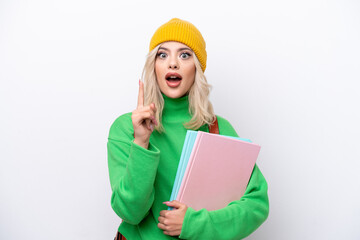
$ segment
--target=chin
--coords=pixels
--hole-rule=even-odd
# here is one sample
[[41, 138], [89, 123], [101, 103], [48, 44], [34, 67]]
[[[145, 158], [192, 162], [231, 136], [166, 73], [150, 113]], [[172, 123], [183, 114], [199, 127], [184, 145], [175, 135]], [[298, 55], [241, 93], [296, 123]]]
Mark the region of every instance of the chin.
[[172, 98], [179, 98], [184, 96], [185, 95], [187, 94], [185, 93], [170, 91], [164, 91], [163, 94], [165, 94], [167, 97]]

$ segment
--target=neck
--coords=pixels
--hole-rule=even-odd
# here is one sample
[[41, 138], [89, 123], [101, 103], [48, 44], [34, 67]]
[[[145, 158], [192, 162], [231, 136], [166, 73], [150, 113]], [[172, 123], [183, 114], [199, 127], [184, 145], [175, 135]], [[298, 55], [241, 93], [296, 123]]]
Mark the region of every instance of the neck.
[[186, 122], [190, 120], [191, 116], [189, 112], [189, 108], [188, 95], [178, 98], [171, 98], [167, 97], [164, 93], [162, 95], [164, 99], [164, 106], [162, 114], [162, 121], [165, 122]]

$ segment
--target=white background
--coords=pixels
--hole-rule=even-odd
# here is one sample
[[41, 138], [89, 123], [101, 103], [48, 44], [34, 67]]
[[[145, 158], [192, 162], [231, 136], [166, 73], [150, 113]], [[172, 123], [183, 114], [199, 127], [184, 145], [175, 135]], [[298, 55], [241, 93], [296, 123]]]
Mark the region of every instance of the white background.
[[216, 113], [230, 121], [241, 137], [249, 138], [262, 146], [258, 164], [269, 184], [270, 214], [268, 219], [249, 239], [303, 240], [308, 239], [360, 239], [360, 181], [358, 176], [360, 169], [359, 136], [360, 132], [359, 94], [360, 66], [360, 2], [353, 0], [322, 1], [318, 0], [292, 1], [126, 1], [45, 0], [21, 1], [0, 0], [0, 161], [0, 239], [62, 239], [112, 239], [120, 221], [110, 206], [111, 189], [108, 177], [106, 145], [109, 127], [116, 117], [136, 108], [137, 88], [151, 36], [160, 25], [175, 17], [190, 21], [200, 29], [207, 43], [208, 65], [205, 73], [213, 87], [211, 97]]

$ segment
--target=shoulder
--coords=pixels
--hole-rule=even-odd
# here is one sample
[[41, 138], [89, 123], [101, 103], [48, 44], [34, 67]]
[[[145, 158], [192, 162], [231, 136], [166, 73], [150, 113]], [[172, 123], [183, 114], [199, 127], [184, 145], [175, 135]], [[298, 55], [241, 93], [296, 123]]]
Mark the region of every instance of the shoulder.
[[219, 129], [219, 133], [222, 135], [224, 135], [238, 137], [238, 135], [235, 130], [233, 126], [232, 126], [228, 120], [218, 115], [216, 115], [218, 121]]
[[116, 140], [126, 140], [132, 137], [134, 130], [133, 132], [132, 118], [131, 120], [132, 113], [130, 112], [122, 115], [116, 118], [113, 122], [110, 128], [109, 133], [109, 138]]
[[[238, 137], [239, 139], [239, 136], [232, 125], [231, 125], [229, 121], [224, 118], [220, 116], [216, 115], [218, 121], [219, 129], [219, 134], [227, 136]], [[247, 141], [247, 142], [251, 142], [251, 140], [247, 138], [240, 138], [240, 140]]]

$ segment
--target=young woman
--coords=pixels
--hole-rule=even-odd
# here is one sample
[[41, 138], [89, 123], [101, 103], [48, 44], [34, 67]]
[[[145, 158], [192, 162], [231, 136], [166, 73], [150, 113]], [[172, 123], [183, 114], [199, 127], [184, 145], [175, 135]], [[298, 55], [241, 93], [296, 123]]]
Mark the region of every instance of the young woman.
[[[214, 114], [213, 108], [208, 98], [209, 94], [209, 85], [204, 75], [207, 57], [204, 38], [195, 26], [188, 22], [180, 19], [174, 18], [157, 29], [150, 42], [150, 50], [145, 65], [142, 77], [143, 82], [139, 80], [139, 88], [137, 108], [133, 112], [122, 115], [115, 120], [110, 129], [107, 147], [109, 172], [112, 190], [111, 205], [116, 214], [123, 220], [119, 228], [116, 238], [133, 240], [190, 239], [241, 239], [249, 235], [264, 222], [268, 215], [267, 183], [256, 164], [244, 195], [241, 199], [229, 203], [225, 208], [213, 211], [208, 211], [204, 209], [197, 211], [178, 201], [167, 202], [170, 197], [187, 129], [209, 132], [209, 128], [218, 127], [220, 135], [238, 136], [231, 124], [223, 118]], [[175, 207], [170, 212], [168, 206]]]

